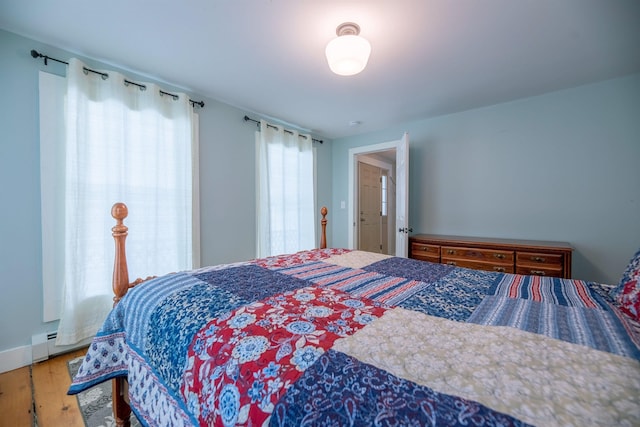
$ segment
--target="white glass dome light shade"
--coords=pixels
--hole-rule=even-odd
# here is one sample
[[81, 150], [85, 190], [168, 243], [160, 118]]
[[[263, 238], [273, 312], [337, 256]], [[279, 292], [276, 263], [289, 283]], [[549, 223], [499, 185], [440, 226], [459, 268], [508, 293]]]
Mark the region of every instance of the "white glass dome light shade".
[[339, 26], [336, 32], [339, 36], [332, 40], [327, 44], [325, 52], [330, 69], [338, 75], [347, 76], [358, 74], [366, 67], [371, 51], [371, 45], [367, 40], [359, 36], [359, 27], [355, 24], [347, 23]]

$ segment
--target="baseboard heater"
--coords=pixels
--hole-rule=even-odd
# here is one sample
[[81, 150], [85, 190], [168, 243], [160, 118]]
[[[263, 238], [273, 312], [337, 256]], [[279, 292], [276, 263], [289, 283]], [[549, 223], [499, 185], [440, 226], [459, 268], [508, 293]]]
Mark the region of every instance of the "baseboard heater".
[[91, 339], [87, 339], [75, 344], [60, 346], [54, 345], [57, 337], [57, 332], [54, 332], [37, 334], [32, 336], [32, 361], [33, 363], [47, 360], [49, 357], [75, 350], [87, 346], [91, 341]]

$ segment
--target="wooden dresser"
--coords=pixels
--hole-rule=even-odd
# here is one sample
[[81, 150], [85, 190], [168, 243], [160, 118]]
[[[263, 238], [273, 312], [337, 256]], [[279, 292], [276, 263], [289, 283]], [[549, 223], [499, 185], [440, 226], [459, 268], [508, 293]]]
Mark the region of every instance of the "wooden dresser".
[[474, 269], [529, 275], [535, 275], [571, 278], [571, 259], [573, 249], [569, 243], [526, 240], [499, 239], [422, 234], [411, 236], [409, 240], [410, 244], [409, 253], [410, 258]]

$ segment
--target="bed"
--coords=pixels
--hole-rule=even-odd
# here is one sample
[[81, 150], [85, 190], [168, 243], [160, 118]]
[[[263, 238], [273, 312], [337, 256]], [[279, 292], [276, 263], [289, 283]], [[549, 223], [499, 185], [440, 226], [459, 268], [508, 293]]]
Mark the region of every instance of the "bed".
[[128, 425], [130, 407], [143, 425], [290, 426], [404, 426], [439, 425], [492, 426], [527, 425], [552, 426], [640, 426], [640, 331], [634, 318], [634, 305], [620, 299], [636, 297], [640, 251], [622, 276], [627, 288], [575, 280], [478, 271], [360, 251], [325, 247], [326, 208], [323, 212], [321, 249], [175, 273], [129, 284], [124, 246], [126, 207], [117, 203], [112, 211], [117, 223], [113, 230], [116, 246], [114, 285], [116, 305], [90, 346], [68, 393], [74, 394], [113, 378], [114, 410], [118, 425]]

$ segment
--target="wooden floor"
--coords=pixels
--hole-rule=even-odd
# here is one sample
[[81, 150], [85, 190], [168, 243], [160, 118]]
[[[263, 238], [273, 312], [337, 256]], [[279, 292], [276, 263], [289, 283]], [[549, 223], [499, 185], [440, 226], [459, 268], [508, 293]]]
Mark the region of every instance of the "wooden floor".
[[65, 426], [74, 427], [84, 427], [84, 422], [77, 403], [77, 396], [68, 396], [66, 392], [71, 382], [67, 366], [67, 361], [85, 354], [86, 348], [65, 354], [57, 356], [43, 362], [0, 374], [0, 427], [20, 427], [24, 426], [51, 427]]

